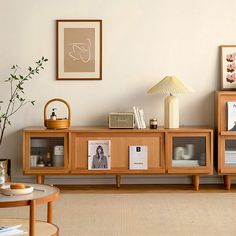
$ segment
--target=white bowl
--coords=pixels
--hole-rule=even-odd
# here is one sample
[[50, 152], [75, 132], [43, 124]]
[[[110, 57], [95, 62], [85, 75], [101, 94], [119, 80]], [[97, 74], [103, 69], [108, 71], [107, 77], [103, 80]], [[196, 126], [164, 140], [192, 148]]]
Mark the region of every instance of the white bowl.
[[22, 195], [32, 193], [34, 189], [32, 186], [25, 186], [25, 188], [23, 189], [12, 189], [11, 190], [10, 185], [4, 185], [0, 187], [0, 193], [3, 193], [5, 195]]

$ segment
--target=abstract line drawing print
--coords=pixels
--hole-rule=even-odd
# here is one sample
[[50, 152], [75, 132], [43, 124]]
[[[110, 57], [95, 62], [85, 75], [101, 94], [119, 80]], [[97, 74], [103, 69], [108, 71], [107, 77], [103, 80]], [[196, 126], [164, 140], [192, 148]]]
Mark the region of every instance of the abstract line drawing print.
[[57, 65], [56, 76], [57, 80], [102, 80], [102, 20], [57, 20], [57, 39], [56, 43], [57, 49], [57, 60], [56, 67]]
[[82, 61], [84, 63], [88, 63], [91, 59], [91, 41], [88, 37], [86, 40], [86, 42], [82, 43], [81, 42], [75, 43], [70, 43], [69, 45], [71, 46], [71, 50], [68, 54], [72, 59], [74, 61]]

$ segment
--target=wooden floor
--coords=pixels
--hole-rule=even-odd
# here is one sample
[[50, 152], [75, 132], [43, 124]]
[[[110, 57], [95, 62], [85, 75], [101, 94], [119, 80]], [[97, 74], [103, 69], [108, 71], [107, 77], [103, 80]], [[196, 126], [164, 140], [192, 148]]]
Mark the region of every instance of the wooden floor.
[[176, 192], [182, 192], [191, 193], [196, 192], [194, 193], [215, 192], [217, 193], [222, 192], [236, 192], [236, 185], [232, 185], [230, 191], [225, 190], [224, 185], [222, 184], [213, 185], [205, 184], [200, 185], [199, 191], [195, 191], [193, 186], [191, 185], [151, 185], [147, 184], [143, 185], [125, 185], [125, 184], [118, 188], [117, 189], [116, 185], [56, 185], [61, 191], [63, 193], [118, 193], [120, 194], [125, 193], [156, 193], [161, 192], [159, 193]]

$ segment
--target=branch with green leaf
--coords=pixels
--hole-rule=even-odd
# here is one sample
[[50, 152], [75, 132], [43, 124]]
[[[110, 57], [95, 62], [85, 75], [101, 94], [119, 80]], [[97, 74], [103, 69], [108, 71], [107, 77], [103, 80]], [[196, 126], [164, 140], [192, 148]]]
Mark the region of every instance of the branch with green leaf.
[[27, 100], [24, 95], [24, 87], [25, 83], [34, 77], [34, 75], [39, 74], [40, 70], [44, 69], [43, 64], [49, 60], [43, 57], [41, 59], [36, 62], [36, 66], [33, 68], [29, 66], [28, 71], [26, 75], [19, 74], [19, 69], [21, 68], [17, 65], [13, 65], [11, 69], [13, 73], [10, 73], [10, 77], [6, 80], [4, 81], [10, 84], [10, 98], [6, 105], [6, 108], [4, 112], [2, 112], [2, 105], [5, 103], [2, 101], [0, 101], [0, 145], [1, 145], [7, 125], [11, 125], [11, 123], [10, 118], [18, 111], [24, 106], [30, 102], [33, 106], [35, 102], [35, 101], [31, 100]]

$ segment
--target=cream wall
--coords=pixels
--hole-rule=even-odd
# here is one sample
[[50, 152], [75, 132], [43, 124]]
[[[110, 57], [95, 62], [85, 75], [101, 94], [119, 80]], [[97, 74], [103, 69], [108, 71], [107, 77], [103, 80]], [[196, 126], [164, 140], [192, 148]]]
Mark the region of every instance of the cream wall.
[[[157, 117], [159, 125], [163, 125], [163, 102], [164, 96], [146, 94], [147, 90], [166, 75], [175, 75], [196, 90], [195, 94], [180, 95], [180, 123], [186, 125], [214, 125], [214, 91], [219, 88], [219, 53], [218, 46], [222, 44], [235, 44], [236, 0], [200, 0], [196, 1], [192, 0], [54, 0], [34, 1], [30, 0], [0, 0], [0, 27], [1, 31], [0, 44], [0, 77], [1, 81], [0, 98], [7, 99], [9, 95], [6, 86], [3, 81], [7, 78], [11, 64], [17, 64], [25, 68], [43, 55], [49, 59], [44, 71], [26, 86], [26, 93], [28, 98], [37, 100], [35, 107], [27, 106], [16, 115], [12, 120], [13, 125], [8, 128], [4, 142], [0, 150], [0, 155], [13, 159], [13, 176], [22, 176], [21, 171], [22, 148], [21, 129], [27, 126], [43, 125], [43, 111], [44, 105], [50, 98], [59, 97], [63, 98], [69, 102], [72, 108], [72, 125], [102, 125], [106, 124], [108, 113], [112, 111], [131, 111], [133, 105], [141, 107], [145, 110], [146, 123], [152, 117]], [[103, 81], [55, 81], [55, 19], [103, 19]]]

